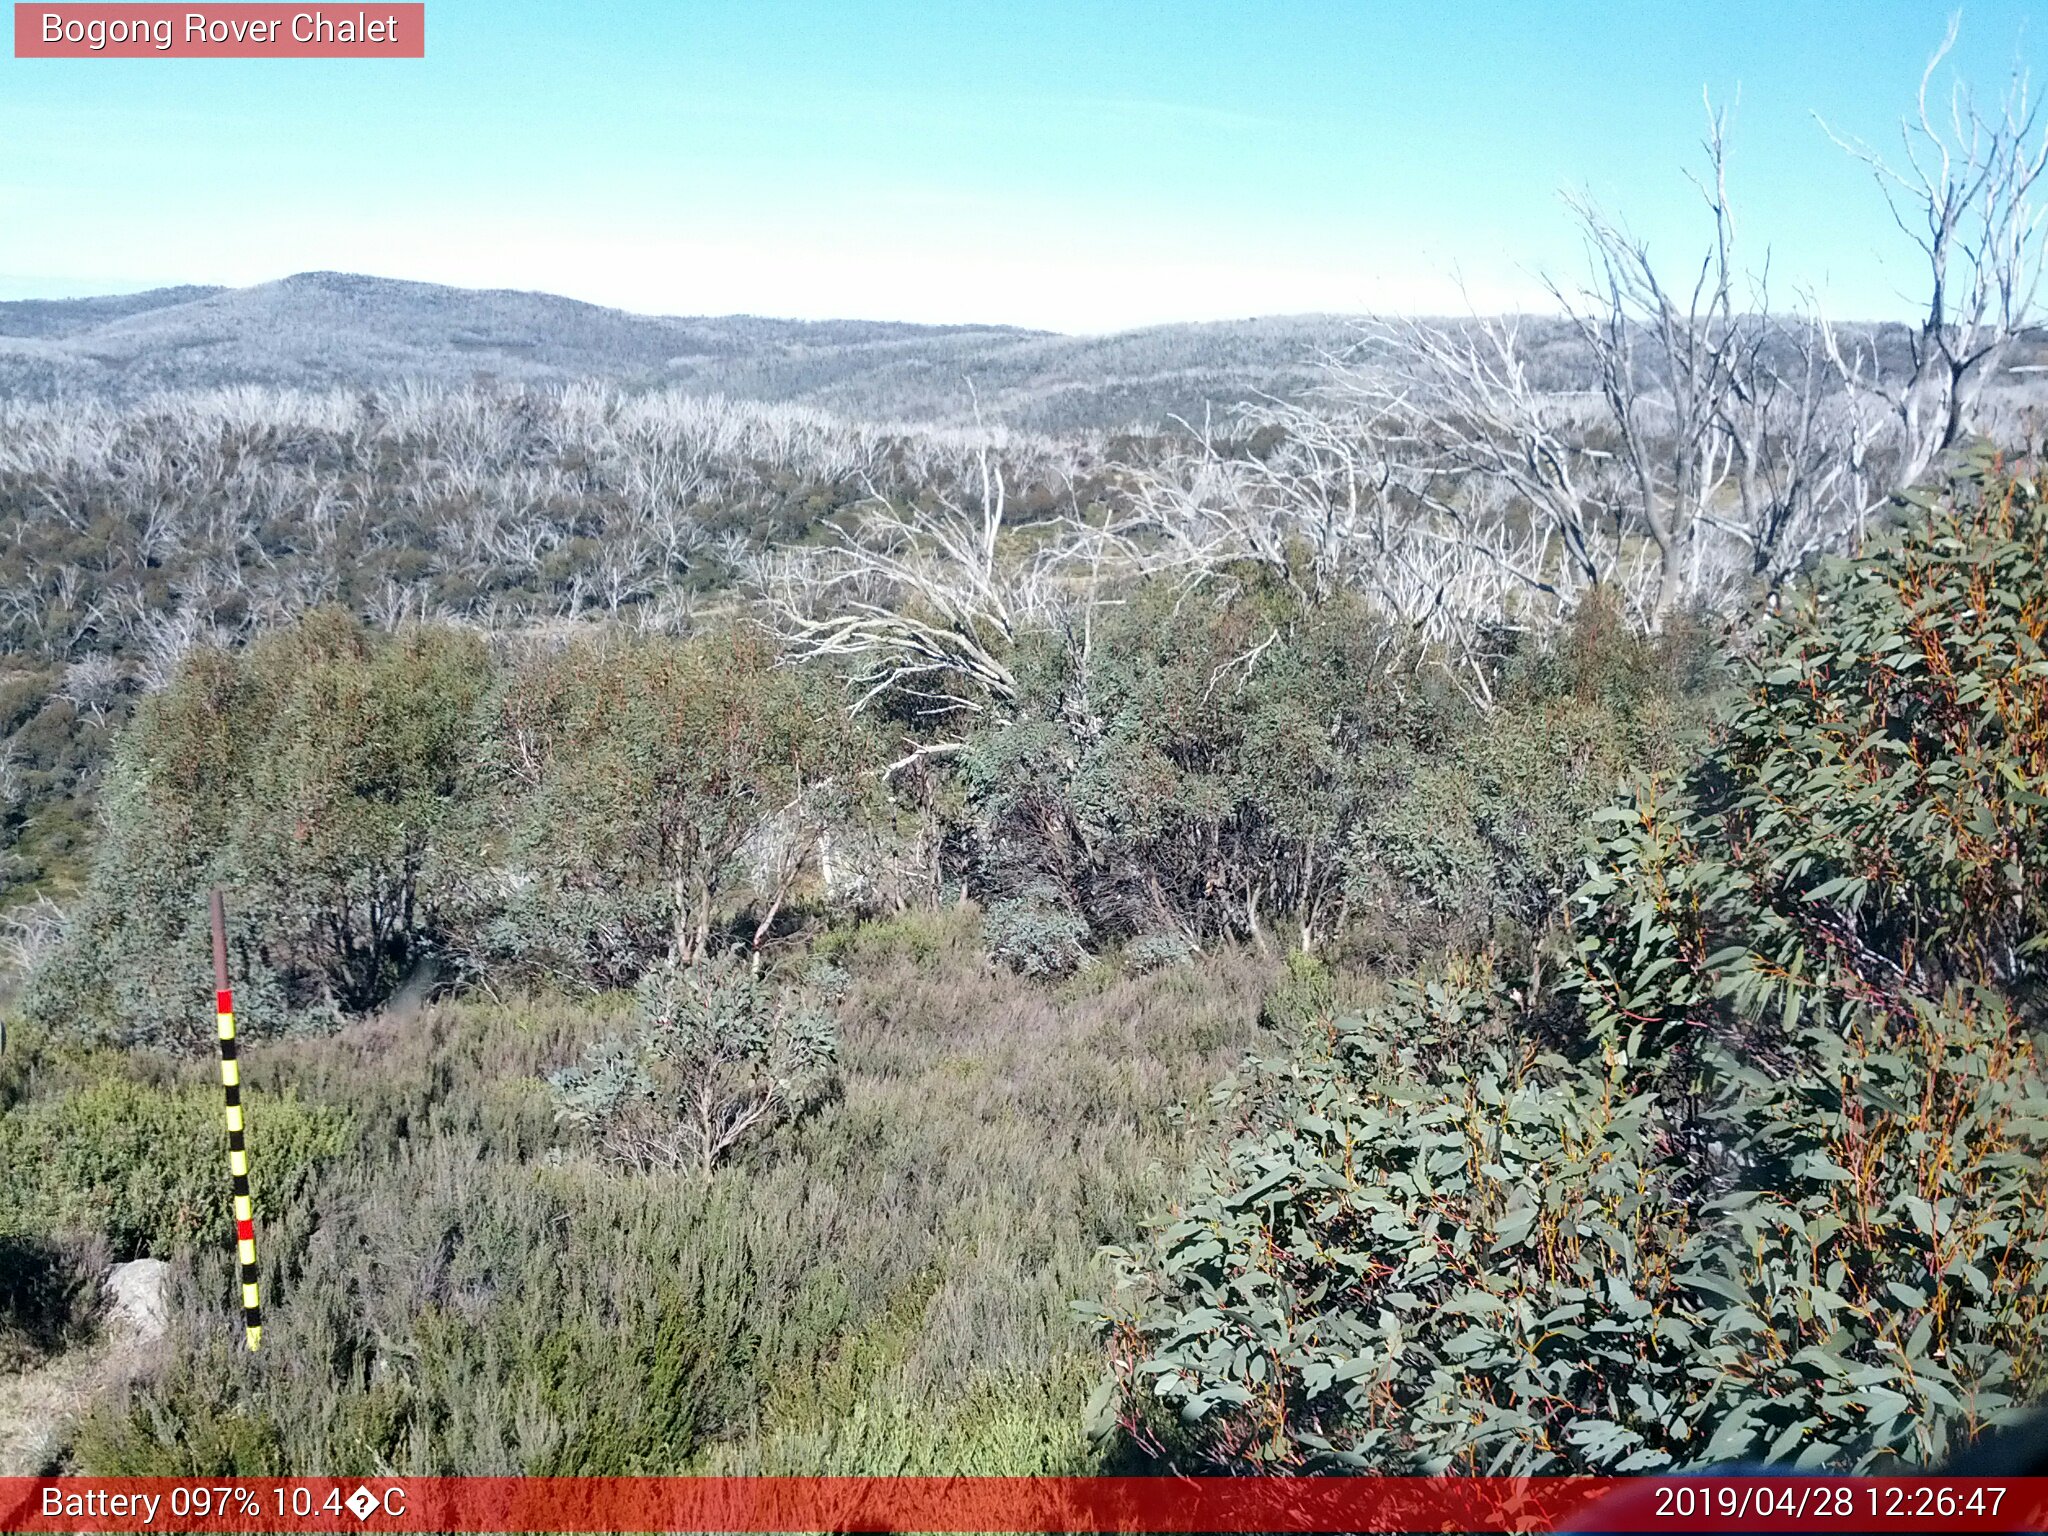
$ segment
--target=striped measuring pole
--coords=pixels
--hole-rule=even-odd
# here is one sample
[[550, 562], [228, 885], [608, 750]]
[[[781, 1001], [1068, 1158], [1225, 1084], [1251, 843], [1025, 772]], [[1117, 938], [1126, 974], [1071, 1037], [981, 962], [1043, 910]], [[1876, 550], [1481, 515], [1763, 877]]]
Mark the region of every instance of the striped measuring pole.
[[247, 1349], [258, 1350], [261, 1336], [261, 1310], [241, 1094], [235, 1021], [227, 964], [223, 894], [216, 887], [209, 897], [216, 990], [216, 1011], [225, 1119], [228, 1139], [236, 1249]]

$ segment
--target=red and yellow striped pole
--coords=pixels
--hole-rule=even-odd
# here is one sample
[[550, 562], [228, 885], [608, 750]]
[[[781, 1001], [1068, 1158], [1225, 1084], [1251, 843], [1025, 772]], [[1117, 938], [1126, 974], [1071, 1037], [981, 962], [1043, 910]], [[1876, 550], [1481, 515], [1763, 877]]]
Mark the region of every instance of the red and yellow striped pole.
[[216, 887], [209, 897], [216, 990], [216, 1011], [225, 1118], [228, 1139], [236, 1249], [247, 1349], [258, 1350], [261, 1336], [261, 1311], [241, 1095], [235, 1022], [228, 974], [223, 896]]

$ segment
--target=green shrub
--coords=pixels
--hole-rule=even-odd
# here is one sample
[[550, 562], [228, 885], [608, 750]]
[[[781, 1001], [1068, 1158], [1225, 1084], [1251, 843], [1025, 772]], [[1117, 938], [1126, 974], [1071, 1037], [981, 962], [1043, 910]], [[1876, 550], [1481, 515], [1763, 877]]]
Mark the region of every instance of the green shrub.
[[970, 905], [958, 904], [939, 908], [917, 909], [837, 927], [820, 936], [812, 950], [821, 963], [876, 967], [900, 957], [920, 966], [972, 959], [981, 940], [980, 914]]
[[1049, 881], [1030, 884], [1019, 897], [996, 900], [983, 916], [984, 941], [990, 954], [1028, 977], [1063, 977], [1076, 971], [1087, 959], [1085, 944], [1090, 932], [1087, 921], [1063, 906], [1060, 892]]
[[1798, 1446], [1802, 1459], [1864, 1465], [1895, 1457], [1910, 1465], [1937, 1462], [1988, 1424], [2009, 1420], [2048, 1387], [2048, 1088], [2033, 1032], [1994, 998], [1962, 992], [1915, 1001], [1909, 1017], [1846, 1027], [1801, 1026], [1787, 1051], [1759, 1065], [1734, 1068], [1732, 1126], [1747, 1169], [1714, 1204], [1713, 1239], [1685, 1278], [1715, 1320], [1700, 1362], [1713, 1371], [1704, 1421], [1715, 1426], [1710, 1449], [1715, 1456], [1781, 1458]]
[[186, 659], [168, 689], [143, 701], [117, 748], [101, 796], [102, 833], [90, 883], [64, 941], [33, 978], [23, 1004], [52, 1029], [125, 1043], [204, 1045], [212, 1040], [211, 976], [205, 893], [210, 884], [228, 886], [232, 969], [249, 1024], [261, 1034], [380, 1005], [445, 935], [468, 898], [470, 834], [449, 835], [471, 791], [475, 711], [489, 672], [481, 639], [454, 629], [416, 628], [377, 638], [348, 616], [323, 611], [259, 639], [240, 654], [202, 648]]
[[759, 952], [792, 899], [818, 875], [818, 847], [830, 828], [852, 817], [867, 789], [872, 744], [825, 679], [782, 666], [760, 636], [738, 631], [686, 641], [608, 636], [529, 658], [514, 669], [496, 698], [490, 750], [508, 829], [508, 896], [502, 916], [481, 934], [477, 964], [601, 986], [629, 985], [655, 958], [694, 961], [726, 942], [726, 926], [739, 922], [738, 939]]
[[1341, 594], [1314, 605], [1254, 584], [1191, 595], [1172, 583], [1143, 587], [1098, 619], [1088, 646], [1056, 634], [1028, 637], [1020, 654], [1018, 708], [970, 734], [957, 760], [965, 802], [951, 818], [949, 856], [995, 924], [991, 936], [1011, 963], [1055, 973], [1111, 943], [1158, 931], [1341, 952], [1363, 948], [1382, 964], [1450, 943], [1485, 944], [1508, 925], [1532, 932], [1553, 917], [1575, 879], [1585, 815], [1610, 801], [1625, 773], [1688, 762], [1712, 675], [1607, 622], [1596, 602], [1553, 647], [1532, 645], [1500, 682], [1492, 709], [1387, 666], [1378, 621]]
[[1852, 1460], [1886, 1452], [1931, 1458], [2042, 1389], [2047, 1121], [2035, 1041], [2048, 939], [2048, 508], [2048, 483], [2013, 479], [1981, 461], [1908, 509], [1858, 560], [1831, 562], [1774, 626], [1708, 763], [1678, 791], [1638, 793], [1614, 811], [1577, 899], [1579, 999], [1587, 1027], [1630, 1061], [1630, 1077], [1674, 1105], [1675, 1142], [1702, 1197], [1721, 1196], [1727, 1239], [1701, 1266], [1740, 1307], [1752, 1339], [1720, 1363], [1723, 1449], [1776, 1455], [1801, 1432], [1825, 1453]]
[[1722, 1128], [1749, 1176], [1703, 1205], [1672, 1116], [1654, 1094], [1631, 1091], [1618, 1055], [1569, 1060], [1521, 1044], [1527, 1024], [1495, 982], [1454, 976], [1334, 1027], [1323, 1050], [1259, 1067], [1220, 1107], [1248, 1124], [1147, 1248], [1119, 1251], [1125, 1288], [1105, 1315], [1120, 1365], [1097, 1406], [1155, 1456], [1211, 1468], [1502, 1472], [1633, 1471], [1747, 1458], [1874, 1464], [1928, 1462], [2024, 1401], [2044, 1383], [2048, 1342], [2048, 1095], [2030, 1044], [2014, 1043], [2004, 1018], [1927, 1015], [1922, 1036], [1877, 1054], [1866, 1040], [1814, 1046], [1824, 1071], [1751, 1074]]
[[1371, 1015], [1330, 1026], [1323, 1046], [1295, 1059], [1263, 1063], [1218, 1106], [1248, 1124], [1148, 1248], [1120, 1252], [1124, 1289], [1109, 1313], [1125, 1425], [1144, 1447], [1173, 1459], [1233, 1470], [1336, 1468], [1518, 1472], [1663, 1466], [1689, 1433], [1683, 1410], [1691, 1353], [1667, 1314], [1673, 1269], [1690, 1227], [1683, 1201], [1655, 1157], [1656, 1108], [1605, 1081], [1601, 1069], [1527, 1051], [1511, 1038], [1512, 1009], [1488, 973], [1454, 974], [1427, 987], [1409, 986]]
[[762, 979], [736, 953], [684, 965], [671, 960], [647, 972], [637, 990], [640, 1018], [632, 1035], [595, 1043], [579, 1065], [550, 1079], [565, 1118], [588, 1129], [605, 1155], [639, 1169], [692, 1169], [705, 1176], [737, 1149], [816, 1107], [834, 1087], [837, 1028], [812, 995]]
[[1121, 952], [1121, 957], [1127, 969], [1140, 974], [1151, 971], [1190, 964], [1198, 952], [1193, 942], [1178, 933], [1142, 934], [1126, 944]]
[[1697, 1041], [1715, 1040], [1757, 1051], [1804, 1020], [1841, 1032], [1888, 1017], [1910, 1025], [1917, 1007], [1954, 987], [1991, 989], [2024, 1014], [2037, 1010], [2048, 953], [2048, 855], [2042, 793], [2048, 786], [2048, 529], [2044, 487], [1979, 470], [1963, 475], [1943, 498], [1916, 509], [1855, 562], [1833, 562], [1775, 625], [1707, 764], [1680, 792], [1645, 792], [1604, 814], [1608, 831], [1575, 904], [1585, 971], [1584, 1004], [1595, 1026], [1684, 1058]]
[[284, 1465], [280, 1452], [282, 1437], [274, 1424], [233, 1406], [233, 1373], [240, 1362], [223, 1348], [215, 1358], [216, 1371], [178, 1375], [167, 1385], [145, 1385], [128, 1415], [102, 1411], [87, 1416], [72, 1448], [73, 1459], [107, 1477], [219, 1477], [280, 1475]]
[[2048, 1094], [2033, 1034], [2042, 977], [2048, 788], [2048, 490], [1977, 468], [1851, 562], [1834, 562], [1770, 629], [1705, 764], [1679, 785], [1646, 786], [1613, 809], [1577, 894], [1564, 995], [1457, 975], [1335, 1027], [1322, 1048], [1259, 1072], [1222, 1104], [1238, 1131], [1147, 1246], [1124, 1253], [1126, 1293], [1106, 1316], [1120, 1361], [1098, 1407], [1157, 1455], [1205, 1466], [1628, 1472], [1743, 1457], [1865, 1469], [1929, 1462], [2011, 1415], [2048, 1384]]
[[[226, 1147], [219, 1088], [212, 1083], [148, 1083], [123, 1075], [106, 1075], [0, 1112], [0, 1235], [36, 1237], [68, 1233], [104, 1235], [116, 1257], [169, 1256], [195, 1242], [231, 1243]], [[273, 1213], [301, 1196], [316, 1165], [350, 1149], [354, 1130], [346, 1114], [286, 1094], [252, 1096], [246, 1114], [251, 1190], [259, 1213]]]
[[1336, 979], [1327, 965], [1313, 953], [1292, 950], [1288, 956], [1283, 970], [1268, 993], [1262, 1008], [1262, 1020], [1271, 1027], [1297, 1036], [1314, 1026], [1326, 1026], [1334, 1017], [1337, 1007]]
[[1504, 704], [1442, 745], [1381, 744], [1366, 757], [1374, 793], [1365, 797], [1348, 838], [1345, 889], [1352, 915], [1383, 948], [1414, 953], [1431, 942], [1474, 948], [1511, 930], [1536, 932], [1557, 916], [1580, 876], [1587, 821], [1634, 775], [1666, 773], [1685, 762], [1690, 728], [1680, 711], [1632, 704], [1626, 714], [1607, 704], [1555, 698]]

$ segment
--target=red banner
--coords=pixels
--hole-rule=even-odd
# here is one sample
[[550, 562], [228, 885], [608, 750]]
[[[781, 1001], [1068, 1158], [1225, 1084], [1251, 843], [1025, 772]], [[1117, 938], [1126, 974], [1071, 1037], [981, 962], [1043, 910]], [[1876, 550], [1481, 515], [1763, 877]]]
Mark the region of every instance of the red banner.
[[0, 1531], [11, 1532], [1117, 1532], [1288, 1532], [2011, 1531], [2048, 1529], [2048, 1479], [1701, 1477], [1659, 1478], [730, 1478], [0, 1479]]
[[424, 58], [425, 46], [425, 4], [372, 2], [365, 4], [302, 5], [254, 3], [196, 5], [95, 3], [15, 4], [14, 51], [17, 58]]

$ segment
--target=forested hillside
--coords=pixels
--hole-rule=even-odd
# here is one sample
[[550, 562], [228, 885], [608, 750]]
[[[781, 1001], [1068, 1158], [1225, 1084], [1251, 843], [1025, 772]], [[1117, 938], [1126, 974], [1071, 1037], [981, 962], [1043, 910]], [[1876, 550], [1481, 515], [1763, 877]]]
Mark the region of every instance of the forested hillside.
[[[141, 402], [156, 394], [253, 386], [284, 390], [385, 389], [402, 383], [509, 390], [600, 381], [636, 391], [671, 391], [809, 408], [864, 422], [966, 425], [977, 419], [1038, 434], [1154, 432], [1176, 419], [1196, 423], [1270, 397], [1296, 399], [1314, 390], [1327, 357], [1388, 362], [1387, 336], [1371, 317], [1312, 314], [1159, 326], [1102, 335], [1065, 335], [1000, 326], [943, 326], [855, 321], [789, 321], [751, 316], [641, 316], [548, 294], [470, 290], [342, 273], [303, 273], [246, 289], [177, 288], [91, 299], [0, 302], [0, 395], [17, 400]], [[1569, 321], [1531, 315], [1521, 321], [1520, 346], [1533, 376], [1547, 390], [1596, 387], [1596, 355]], [[1895, 368], [1909, 363], [1909, 326], [1843, 324], [1844, 340]], [[2048, 343], [2025, 339], [2012, 363], [2048, 361]], [[1476, 316], [1459, 327], [1477, 332], [1488, 322]]]
[[926, 326], [856, 321], [786, 321], [753, 316], [665, 317], [637, 315], [546, 294], [469, 290], [341, 273], [306, 273], [239, 290], [183, 288], [84, 300], [0, 302], [0, 391], [14, 398], [140, 400], [156, 392], [251, 385], [320, 389], [388, 386], [402, 382], [513, 387], [601, 380], [635, 389], [666, 389], [806, 406], [873, 421], [961, 422], [980, 408], [991, 420], [1034, 431], [1117, 430], [1232, 408], [1263, 393], [1296, 391], [1311, 381], [1319, 352], [1344, 350], [1359, 339], [1356, 321], [1332, 315], [1161, 327], [1100, 337], [1077, 337], [998, 326]]

